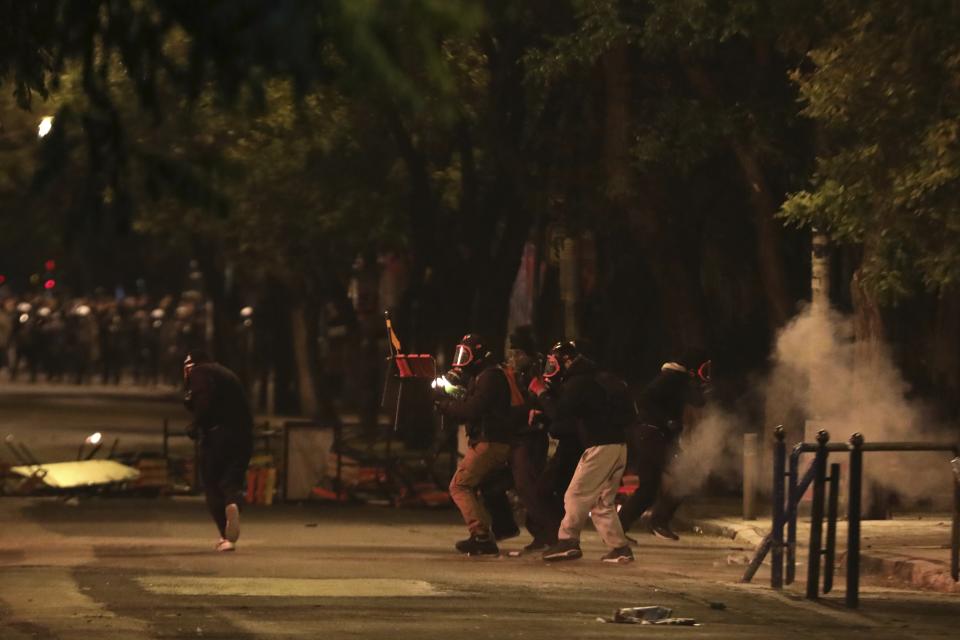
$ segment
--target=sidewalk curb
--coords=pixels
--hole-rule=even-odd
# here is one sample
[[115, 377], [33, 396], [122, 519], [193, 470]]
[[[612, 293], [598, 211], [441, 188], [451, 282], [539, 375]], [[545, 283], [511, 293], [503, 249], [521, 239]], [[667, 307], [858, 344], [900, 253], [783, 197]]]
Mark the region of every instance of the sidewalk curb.
[[[920, 559], [909, 559], [890, 557], [879, 554], [868, 554], [861, 551], [860, 574], [884, 577], [905, 583], [914, 588], [949, 593], [960, 593], [960, 584], [953, 581], [949, 574], [949, 568], [941, 564]], [[765, 531], [754, 525], [739, 525], [719, 523], [714, 520], [692, 519], [678, 519], [678, 525], [685, 529], [730, 539], [749, 546], [754, 550], [759, 547], [766, 535]], [[845, 566], [846, 552], [838, 554], [837, 567], [842, 571]]]
[[766, 534], [756, 527], [749, 525], [738, 526], [718, 523], [714, 521], [693, 519], [689, 520], [678, 519], [678, 524], [682, 528], [696, 532], [700, 532], [715, 536], [727, 538], [750, 546], [752, 549], [756, 549], [761, 543]]

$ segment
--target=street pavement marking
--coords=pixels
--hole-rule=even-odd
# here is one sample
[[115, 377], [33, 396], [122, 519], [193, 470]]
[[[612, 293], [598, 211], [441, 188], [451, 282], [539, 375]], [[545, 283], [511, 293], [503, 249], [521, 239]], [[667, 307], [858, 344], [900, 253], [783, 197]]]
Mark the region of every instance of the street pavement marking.
[[450, 594], [434, 587], [431, 583], [419, 580], [397, 579], [310, 579], [288, 578], [243, 577], [144, 576], [136, 579], [144, 589], [155, 594], [185, 596], [238, 596], [261, 597], [408, 597], [445, 596]]

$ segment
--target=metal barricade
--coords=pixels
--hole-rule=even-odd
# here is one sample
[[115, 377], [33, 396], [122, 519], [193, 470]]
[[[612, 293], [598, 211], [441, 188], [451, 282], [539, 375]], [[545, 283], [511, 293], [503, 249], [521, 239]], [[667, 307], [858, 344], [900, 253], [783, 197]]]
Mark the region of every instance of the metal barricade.
[[[830, 453], [849, 453], [848, 533], [846, 563], [847, 586], [845, 599], [846, 607], [855, 608], [859, 605], [860, 552], [863, 457], [864, 452], [950, 452], [955, 456], [952, 461], [954, 492], [951, 537], [951, 553], [950, 572], [954, 581], [960, 581], [960, 447], [956, 444], [917, 442], [887, 442], [865, 443], [862, 435], [856, 432], [847, 443], [830, 443], [828, 432], [820, 430], [816, 443], [799, 443], [792, 449], [788, 468], [783, 427], [779, 425], [774, 432], [772, 506], [772, 529], [758, 548], [741, 581], [750, 582], [767, 554], [771, 553], [771, 586], [776, 590], [794, 581], [796, 569], [797, 512], [800, 500], [812, 483], [813, 489], [806, 596], [814, 600], [820, 596], [821, 569], [824, 595], [832, 590], [836, 555], [836, 525], [839, 499], [840, 465], [835, 463], [827, 467]], [[799, 459], [803, 453], [815, 453], [815, 459], [803, 477], [799, 478]], [[823, 518], [827, 520], [826, 541], [823, 540]], [[829, 495], [825, 490], [829, 482]]]

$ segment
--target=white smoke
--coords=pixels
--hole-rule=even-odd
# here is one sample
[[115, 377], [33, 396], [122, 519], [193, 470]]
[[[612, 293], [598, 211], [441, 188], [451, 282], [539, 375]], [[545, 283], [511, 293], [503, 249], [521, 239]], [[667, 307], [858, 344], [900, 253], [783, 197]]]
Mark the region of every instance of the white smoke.
[[722, 480], [730, 480], [736, 478], [740, 470], [739, 456], [741, 432], [735, 417], [716, 407], [709, 406], [700, 418], [689, 422], [680, 439], [680, 449], [676, 458], [670, 466], [664, 481], [670, 492], [675, 498], [682, 498], [694, 493], [704, 486], [711, 475]]
[[[867, 442], [896, 441], [949, 441], [944, 429], [934, 427], [924, 406], [907, 398], [910, 388], [893, 362], [888, 349], [880, 343], [863, 344], [853, 340], [852, 319], [833, 311], [807, 308], [779, 333], [773, 358], [774, 365], [767, 389], [768, 415], [783, 415], [790, 408], [799, 409], [812, 426], [804, 438], [812, 441], [812, 433], [821, 428], [828, 430], [833, 442], [845, 442], [855, 431], [863, 434]], [[947, 492], [950, 486], [949, 456], [944, 453], [869, 453], [864, 457], [867, 477], [895, 490], [900, 496], [909, 499], [932, 499]], [[842, 461], [846, 457], [834, 455], [830, 461]]]

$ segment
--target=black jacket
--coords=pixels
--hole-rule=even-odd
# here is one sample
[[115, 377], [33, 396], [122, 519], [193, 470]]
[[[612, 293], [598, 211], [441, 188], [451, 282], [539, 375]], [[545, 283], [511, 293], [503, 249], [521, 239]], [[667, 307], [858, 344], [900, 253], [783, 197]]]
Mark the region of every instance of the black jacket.
[[465, 423], [469, 443], [485, 442], [509, 443], [512, 436], [510, 416], [511, 393], [504, 372], [491, 362], [469, 380], [465, 396], [461, 399], [453, 398], [443, 398], [437, 402], [438, 410], [445, 416], [458, 422]]
[[682, 429], [683, 413], [685, 405], [704, 406], [704, 397], [701, 389], [686, 372], [667, 369], [662, 369], [654, 379], [643, 388], [637, 399], [639, 414], [639, 422], [657, 427], [673, 435], [678, 434]]
[[626, 393], [625, 385], [611, 374], [600, 371], [592, 361], [581, 356], [570, 365], [561, 384], [541, 395], [540, 400], [544, 410], [551, 422], [551, 434], [559, 438], [575, 433], [584, 448], [608, 444], [620, 444], [625, 442], [624, 429], [636, 416], [621, 417], [614, 407], [607, 383], [618, 382]]
[[217, 363], [203, 363], [193, 367], [186, 380], [184, 403], [194, 416], [194, 427], [200, 437], [215, 427], [246, 437], [252, 436], [253, 418], [240, 380], [233, 372]]

